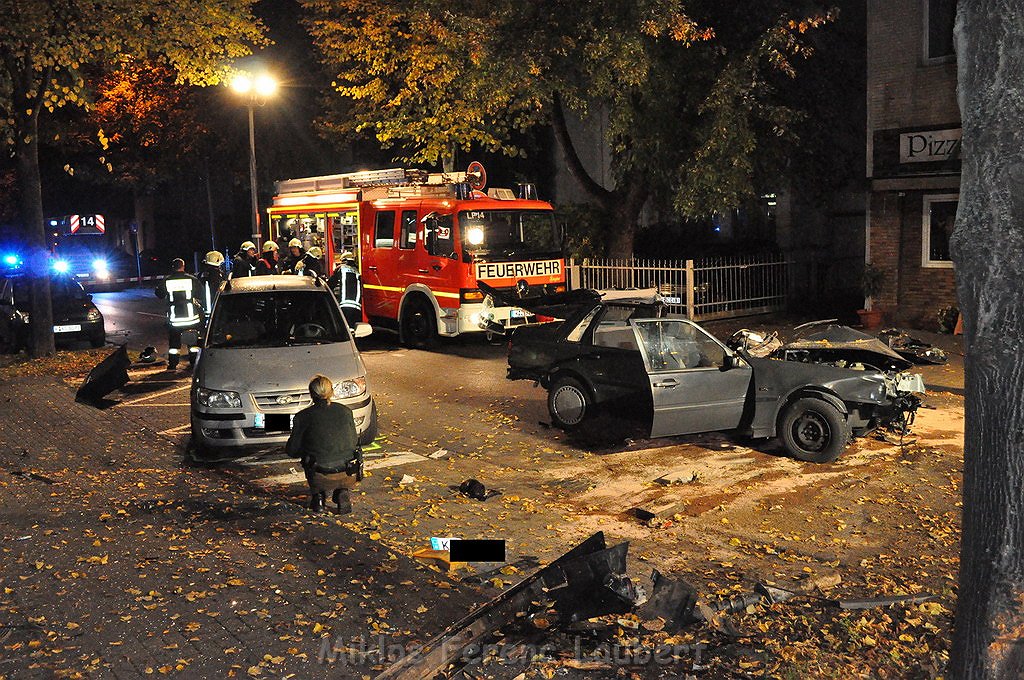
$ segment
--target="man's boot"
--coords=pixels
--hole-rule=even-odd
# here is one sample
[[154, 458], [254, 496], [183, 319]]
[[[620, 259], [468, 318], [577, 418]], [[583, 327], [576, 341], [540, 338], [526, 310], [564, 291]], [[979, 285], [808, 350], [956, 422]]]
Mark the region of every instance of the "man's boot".
[[351, 512], [352, 507], [348, 491], [343, 489], [336, 489], [333, 494], [333, 500], [337, 507], [337, 514], [347, 514]]
[[315, 512], [320, 512], [324, 510], [325, 504], [324, 500], [325, 494], [322, 492], [313, 492], [308, 508]]

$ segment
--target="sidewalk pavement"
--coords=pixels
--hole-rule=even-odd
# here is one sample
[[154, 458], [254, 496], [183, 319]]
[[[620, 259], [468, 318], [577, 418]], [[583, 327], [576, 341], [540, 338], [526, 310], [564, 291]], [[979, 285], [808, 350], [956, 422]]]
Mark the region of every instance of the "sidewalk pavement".
[[191, 678], [260, 677], [358, 677], [376, 675], [370, 665], [320, 664], [317, 658], [324, 639], [397, 635], [396, 642], [423, 642], [486, 597], [383, 547], [375, 539], [346, 529], [334, 516], [312, 515], [300, 506], [213, 470], [187, 467], [175, 442], [119, 412], [75, 404], [73, 392], [56, 378], [24, 376], [3, 382], [5, 418], [0, 423], [0, 539], [0, 678], [181, 676]]

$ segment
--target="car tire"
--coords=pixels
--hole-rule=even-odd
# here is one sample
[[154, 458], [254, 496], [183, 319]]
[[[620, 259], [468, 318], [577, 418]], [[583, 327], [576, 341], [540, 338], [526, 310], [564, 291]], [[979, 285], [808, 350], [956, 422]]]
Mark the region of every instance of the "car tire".
[[548, 393], [548, 409], [553, 423], [556, 427], [568, 431], [576, 430], [586, 422], [593, 414], [595, 404], [588, 388], [575, 378], [566, 376], [558, 379], [550, 386]]
[[417, 297], [409, 301], [403, 309], [401, 319], [401, 341], [408, 347], [412, 348], [427, 349], [435, 344], [437, 336], [437, 327], [433, 309], [425, 299]]
[[377, 437], [379, 433], [377, 410], [375, 402], [373, 402], [371, 408], [370, 419], [370, 423], [366, 430], [359, 436], [358, 443], [361, 446], [367, 446], [373, 442]]
[[105, 333], [99, 333], [91, 336], [89, 340], [90, 344], [92, 348], [98, 348], [103, 347], [106, 343], [106, 338]]
[[211, 451], [208, 447], [204, 445], [201, 435], [197, 434], [196, 422], [192, 421], [190, 431], [190, 441], [187, 450], [188, 456], [194, 464], [203, 465], [207, 464], [213, 456]]
[[808, 462], [827, 463], [836, 460], [845, 449], [850, 439], [850, 428], [845, 416], [832, 404], [822, 399], [812, 398], [801, 398], [786, 408], [781, 418], [779, 429], [780, 438], [787, 452], [795, 458]]

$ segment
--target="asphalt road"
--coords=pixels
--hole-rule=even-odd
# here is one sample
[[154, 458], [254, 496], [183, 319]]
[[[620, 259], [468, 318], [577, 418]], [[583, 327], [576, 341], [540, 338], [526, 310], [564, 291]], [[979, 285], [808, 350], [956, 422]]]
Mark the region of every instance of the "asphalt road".
[[145, 287], [112, 292], [93, 292], [93, 301], [104, 316], [108, 340], [118, 344], [123, 343], [126, 331], [129, 349], [140, 350], [147, 346], [152, 346], [165, 353], [167, 340], [166, 334], [164, 304], [155, 294], [152, 287]]
[[[533, 435], [547, 442], [558, 434], [541, 423], [547, 420], [544, 391], [525, 381], [505, 380], [505, 343], [489, 343], [482, 335], [441, 340], [433, 351], [410, 350], [399, 345], [397, 335], [376, 329], [373, 335], [357, 342], [367, 368], [369, 385], [378, 407], [381, 436], [375, 446], [368, 448], [368, 457], [390, 458], [396, 466], [404, 461], [421, 462], [440, 448], [455, 454], [476, 454], [494, 450], [497, 433], [511, 434], [505, 425], [515, 421], [515, 443], [520, 444]], [[126, 332], [130, 351], [138, 351], [148, 345], [156, 347], [161, 362], [152, 366], [136, 365], [130, 372], [132, 380], [119, 395], [111, 395], [120, 402], [114, 408], [128, 412], [180, 443], [183, 451], [188, 448], [190, 370], [182, 363], [175, 372], [165, 369], [166, 339], [162, 303], [148, 288], [94, 294], [94, 301], [105, 316], [109, 341], [121, 343], [118, 333]], [[282, 482], [301, 484], [301, 476], [294, 473], [295, 461], [285, 460], [280, 448], [240, 453], [237, 460], [225, 464], [249, 473], [246, 477], [276, 477]], [[295, 370], [315, 373], [315, 369], [296, 365]]]

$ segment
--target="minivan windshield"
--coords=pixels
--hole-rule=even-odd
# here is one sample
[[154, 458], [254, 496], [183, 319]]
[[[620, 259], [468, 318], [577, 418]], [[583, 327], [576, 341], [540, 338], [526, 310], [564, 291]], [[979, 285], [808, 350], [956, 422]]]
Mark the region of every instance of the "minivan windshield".
[[340, 313], [331, 296], [321, 291], [261, 291], [259, 292], [221, 295], [217, 302], [209, 329], [207, 346], [213, 348], [240, 347], [271, 347], [342, 342], [349, 340], [348, 331], [341, 320]]

